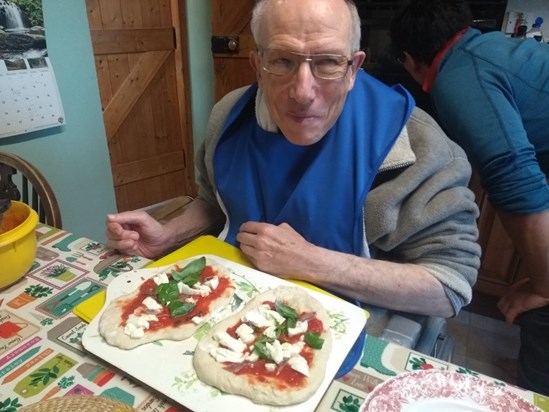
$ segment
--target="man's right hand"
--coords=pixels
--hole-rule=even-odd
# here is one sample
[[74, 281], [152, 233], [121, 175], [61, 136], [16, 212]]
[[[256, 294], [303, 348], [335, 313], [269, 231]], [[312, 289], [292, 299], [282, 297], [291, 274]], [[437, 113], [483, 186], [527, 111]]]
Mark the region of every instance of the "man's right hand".
[[107, 215], [106, 226], [107, 247], [118, 250], [119, 252], [130, 255], [137, 255], [149, 258], [154, 258], [159, 256], [170, 244], [168, 232], [164, 226], [144, 211], [130, 211], [117, 214]]

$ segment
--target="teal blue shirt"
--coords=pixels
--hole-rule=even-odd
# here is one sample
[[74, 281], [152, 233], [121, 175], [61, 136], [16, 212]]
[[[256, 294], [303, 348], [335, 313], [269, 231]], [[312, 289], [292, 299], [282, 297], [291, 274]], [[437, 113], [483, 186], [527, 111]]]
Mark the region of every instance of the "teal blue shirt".
[[442, 59], [431, 93], [432, 100], [437, 119], [448, 135], [465, 150], [472, 164], [479, 174], [493, 206], [503, 211], [519, 213], [533, 213], [549, 209], [549, 187], [545, 178], [549, 171], [549, 45], [539, 43], [532, 39], [524, 40], [508, 38], [501, 32], [484, 33], [470, 28]]

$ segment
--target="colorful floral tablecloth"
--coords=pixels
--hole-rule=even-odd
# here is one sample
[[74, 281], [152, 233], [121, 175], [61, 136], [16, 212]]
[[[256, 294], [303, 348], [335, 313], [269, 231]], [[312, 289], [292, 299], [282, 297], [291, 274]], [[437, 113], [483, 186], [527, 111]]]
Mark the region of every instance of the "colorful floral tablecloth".
[[[44, 225], [39, 225], [36, 230], [39, 245], [35, 262], [25, 277], [17, 283], [0, 292], [0, 412], [15, 412], [22, 407], [48, 398], [72, 395], [99, 395], [125, 402], [138, 411], [164, 412], [186, 410], [100, 360], [88, 354], [81, 345], [81, 337], [87, 323], [71, 312], [75, 306], [106, 288], [110, 281], [123, 272], [139, 268], [150, 262], [146, 259], [121, 255], [109, 250], [101, 243]], [[464, 368], [429, 357], [368, 335], [362, 357], [352, 371], [332, 383], [316, 411], [358, 412], [360, 405], [375, 386], [387, 379], [407, 371], [436, 368], [474, 375], [490, 381], [494, 379]], [[549, 412], [549, 399], [502, 382], [497, 382]], [[181, 391], [185, 391], [185, 386], [181, 384]]]

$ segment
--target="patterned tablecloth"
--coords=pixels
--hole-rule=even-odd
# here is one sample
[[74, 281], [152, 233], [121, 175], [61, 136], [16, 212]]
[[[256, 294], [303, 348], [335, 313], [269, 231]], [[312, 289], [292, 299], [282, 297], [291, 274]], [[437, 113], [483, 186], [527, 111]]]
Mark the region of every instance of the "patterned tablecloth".
[[[107, 249], [101, 243], [44, 225], [39, 225], [36, 230], [39, 245], [35, 262], [23, 280], [0, 292], [0, 412], [14, 412], [24, 406], [50, 398], [72, 395], [99, 395], [122, 401], [132, 406], [138, 411], [176, 411], [185, 409], [126, 376], [101, 360], [87, 354], [80, 343], [82, 334], [87, 324], [72, 312], [75, 306], [104, 289], [120, 273], [145, 266], [150, 260], [137, 257], [123, 256]], [[367, 336], [363, 356], [351, 372], [331, 384], [316, 411], [357, 411], [369, 392], [382, 381], [407, 371], [436, 368], [474, 375], [493, 382], [493, 379], [455, 365], [440, 361], [371, 336]], [[549, 399], [502, 382], [498, 383], [549, 412]], [[180, 391], [185, 391], [185, 385], [181, 385]]]

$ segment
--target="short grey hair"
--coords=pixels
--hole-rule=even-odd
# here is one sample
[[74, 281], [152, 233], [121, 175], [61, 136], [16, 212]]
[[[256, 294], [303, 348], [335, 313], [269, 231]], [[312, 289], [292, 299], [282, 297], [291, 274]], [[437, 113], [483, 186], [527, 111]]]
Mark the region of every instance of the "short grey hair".
[[[251, 25], [251, 30], [255, 43], [258, 48], [261, 48], [262, 42], [260, 38], [262, 22], [265, 16], [265, 8], [269, 0], [256, 0], [252, 14]], [[356, 5], [353, 0], [344, 0], [348, 7], [351, 14], [352, 21], [351, 28], [352, 26], [351, 41], [351, 52], [355, 52], [360, 50], [361, 26], [361, 22]]]

